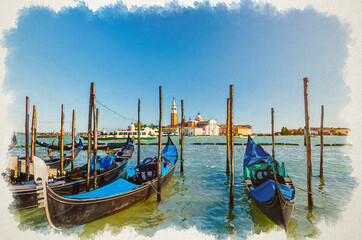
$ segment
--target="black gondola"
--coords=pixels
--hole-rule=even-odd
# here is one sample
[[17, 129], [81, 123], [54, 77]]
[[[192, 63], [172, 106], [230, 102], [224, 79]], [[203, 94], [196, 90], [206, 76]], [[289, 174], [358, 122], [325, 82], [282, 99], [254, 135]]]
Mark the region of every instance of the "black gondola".
[[[69, 196], [61, 196], [53, 191], [49, 185], [41, 179], [46, 179], [47, 171], [43, 162], [36, 159], [35, 164], [36, 176], [39, 186], [39, 198], [45, 208], [46, 217], [50, 225], [54, 228], [60, 230], [71, 228], [122, 210], [147, 199], [151, 195], [156, 192], [157, 180], [150, 176], [157, 176], [156, 164], [150, 164], [152, 167], [145, 168], [147, 162], [153, 163], [157, 161], [157, 157], [150, 161], [148, 157], [141, 163], [142, 169], [138, 166], [134, 170], [127, 173], [128, 177], [127, 180], [123, 179], [119, 179], [112, 183], [104, 187], [88, 192], [81, 194]], [[177, 149], [169, 138], [167, 144], [162, 151], [162, 157], [163, 161], [161, 173], [161, 187], [168, 183], [173, 175], [177, 161]], [[146, 176], [147, 181], [141, 181]]]
[[[87, 165], [77, 168], [73, 171], [67, 172], [65, 176], [59, 177], [48, 185], [54, 192], [60, 195], [72, 195], [82, 193], [86, 191], [86, 173]], [[115, 156], [107, 156], [101, 160], [107, 161], [106, 157], [110, 157], [111, 164], [108, 166], [104, 166], [97, 170], [97, 186], [100, 187], [105, 186], [119, 177], [125, 177], [125, 168], [128, 161], [132, 156], [133, 152], [133, 147], [130, 152], [129, 148], [122, 147], [118, 152], [125, 152], [122, 159]], [[10, 186], [10, 189], [14, 198], [14, 200], [10, 206], [10, 209], [23, 209], [37, 206], [38, 204], [35, 181], [30, 181], [23, 184], [14, 184]], [[90, 189], [91, 191], [94, 185], [93, 169], [90, 176]], [[133, 145], [131, 142], [126, 145]], [[92, 162], [91, 166], [93, 166]]]
[[294, 186], [286, 170], [284, 163], [280, 164], [261, 147], [257, 144], [249, 137], [244, 157], [244, 177], [245, 183], [249, 191], [249, 194], [261, 211], [269, 218], [278, 225], [282, 227], [286, 230], [294, 207], [295, 199], [296, 199]]

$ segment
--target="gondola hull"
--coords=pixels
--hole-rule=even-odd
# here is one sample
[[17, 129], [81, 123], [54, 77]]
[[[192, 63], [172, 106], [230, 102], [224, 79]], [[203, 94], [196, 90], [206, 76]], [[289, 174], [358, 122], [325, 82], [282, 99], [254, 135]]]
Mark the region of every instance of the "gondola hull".
[[[38, 202], [36, 190], [36, 186], [37, 185], [33, 184], [26, 187], [29, 189], [16, 190], [16, 187], [12, 187], [12, 193], [14, 200], [9, 209], [22, 209], [34, 207], [38, 206]], [[61, 180], [60, 184], [55, 183], [47, 185], [55, 192], [60, 195], [72, 195], [82, 193], [86, 191], [86, 178], [81, 180], [75, 181], [67, 183]], [[97, 179], [97, 186], [101, 187], [108, 184], [114, 180], [119, 176], [124, 177], [125, 173], [125, 167], [128, 161], [127, 160], [115, 167], [108, 169], [102, 173], [98, 174]], [[90, 186], [92, 190], [94, 183], [94, 179], [92, 175], [90, 178]]]
[[251, 197], [258, 208], [271, 220], [279, 226], [285, 229], [285, 231], [289, 223], [290, 217], [294, 208], [295, 198], [293, 200], [289, 200], [285, 198], [278, 188], [275, 189], [274, 195], [271, 200], [265, 202], [261, 202], [254, 198], [252, 194], [250, 194], [250, 190], [248, 187], [250, 197]]
[[[54, 228], [60, 230], [68, 229], [80, 225], [90, 222], [94, 220], [123, 210], [135, 204], [143, 201], [149, 198], [152, 194], [156, 192], [157, 182], [155, 179], [140, 187], [125, 193], [108, 197], [87, 199], [73, 199], [65, 198], [54, 193], [54, 192], [48, 185], [47, 188], [46, 214], [49, 224]], [[176, 163], [165, 175], [161, 177], [161, 186], [167, 185], [173, 175]]]

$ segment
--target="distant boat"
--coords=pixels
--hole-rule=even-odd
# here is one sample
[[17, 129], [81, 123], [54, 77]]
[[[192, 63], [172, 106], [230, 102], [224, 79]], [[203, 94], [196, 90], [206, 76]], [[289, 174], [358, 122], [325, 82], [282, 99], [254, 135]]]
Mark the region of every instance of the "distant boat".
[[[236, 136], [242, 139], [248, 139], [249, 136], [247, 135], [238, 135]], [[249, 137], [253, 137], [255, 136], [251, 136]]]
[[16, 146], [17, 142], [17, 138], [15, 132], [14, 132], [12, 137], [10, 145], [8, 146], [8, 150], [10, 150], [14, 148]]
[[[138, 138], [138, 131], [126, 130], [122, 130], [107, 133], [109, 132], [104, 132], [100, 134], [97, 137], [98, 140], [125, 140], [129, 137], [136, 139]], [[141, 134], [140, 139], [143, 140], [152, 140], [156, 138], [158, 136], [151, 136], [148, 131], [141, 130], [140, 132]], [[81, 136], [84, 140], [88, 140], [88, 136], [83, 136], [85, 135]], [[93, 136], [92, 139], [93, 141]]]
[[248, 138], [248, 136], [240, 135], [238, 135], [238, 137], [244, 139]]
[[244, 180], [250, 195], [260, 210], [269, 218], [278, 225], [286, 229], [288, 225], [294, 206], [296, 198], [295, 193], [295, 189], [292, 182], [287, 173], [284, 163], [281, 165], [260, 146], [254, 142], [251, 138], [249, 138], [245, 152], [244, 159]]

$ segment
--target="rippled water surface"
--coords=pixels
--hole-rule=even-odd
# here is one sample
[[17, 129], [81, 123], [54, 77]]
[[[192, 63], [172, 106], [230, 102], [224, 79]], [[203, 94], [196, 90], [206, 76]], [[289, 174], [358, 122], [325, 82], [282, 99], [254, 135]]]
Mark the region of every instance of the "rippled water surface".
[[[220, 239], [230, 236], [238, 238], [245, 238], [250, 231], [256, 233], [272, 230], [278, 227], [261, 213], [248, 197], [242, 177], [242, 162], [246, 145], [235, 145], [235, 171], [234, 204], [233, 210], [229, 208], [229, 188], [228, 179], [225, 173], [226, 159], [226, 145], [197, 145], [189, 144], [199, 142], [206, 143], [225, 142], [225, 137], [186, 137], [184, 149], [184, 174], [180, 174], [179, 162], [174, 176], [167, 186], [162, 189], [162, 202], [158, 203], [155, 196], [126, 210], [62, 232], [66, 235], [76, 232], [82, 237], [87, 238], [109, 227], [113, 233], [118, 234], [123, 226], [131, 226], [140, 234], [151, 236], [158, 230], [170, 227], [184, 229], [194, 226], [201, 232], [214, 235]], [[330, 223], [335, 223], [350, 200], [350, 195], [356, 184], [356, 180], [350, 176], [352, 169], [350, 165], [351, 161], [347, 155], [350, 150], [351, 146], [324, 146], [324, 183], [319, 180], [319, 155], [320, 147], [315, 145], [319, 143], [319, 137], [312, 137], [313, 184], [314, 200], [315, 206], [313, 212], [308, 213], [307, 198], [306, 192], [296, 188], [297, 201], [288, 228], [288, 237], [297, 239], [305, 237], [316, 236], [319, 232], [315, 224], [323, 219]], [[289, 174], [296, 185], [306, 189], [306, 154], [302, 136], [281, 136], [276, 138], [276, 143], [296, 143], [300, 146], [276, 145], [276, 159], [280, 162], [285, 162]], [[35, 208], [12, 212], [19, 223], [19, 229], [31, 229], [44, 233], [53, 231], [47, 222], [43, 209]], [[157, 156], [157, 145], [141, 145], [141, 158]], [[338, 136], [325, 136], [325, 144], [345, 143], [346, 138]], [[80, 166], [86, 163], [86, 152], [82, 151], [76, 160], [76, 166]], [[271, 137], [254, 137], [256, 143], [271, 143]], [[20, 155], [24, 153], [24, 148], [15, 148], [10, 153]], [[271, 145], [262, 146], [266, 151], [271, 152]], [[246, 143], [246, 139], [235, 138], [236, 142]], [[132, 164], [136, 161], [137, 151], [136, 146]], [[178, 143], [177, 137], [173, 137], [174, 143]], [[23, 141], [20, 137], [18, 145], [22, 145]], [[36, 150], [41, 153], [42, 148]], [[100, 150], [98, 154], [105, 154]]]

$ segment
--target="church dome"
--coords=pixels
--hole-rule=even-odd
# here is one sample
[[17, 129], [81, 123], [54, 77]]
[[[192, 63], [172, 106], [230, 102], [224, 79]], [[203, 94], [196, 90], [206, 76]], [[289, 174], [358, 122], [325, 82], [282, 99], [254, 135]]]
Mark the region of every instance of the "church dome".
[[201, 115], [200, 114], [199, 112], [198, 114], [195, 118], [196, 121], [203, 121], [203, 119]]

